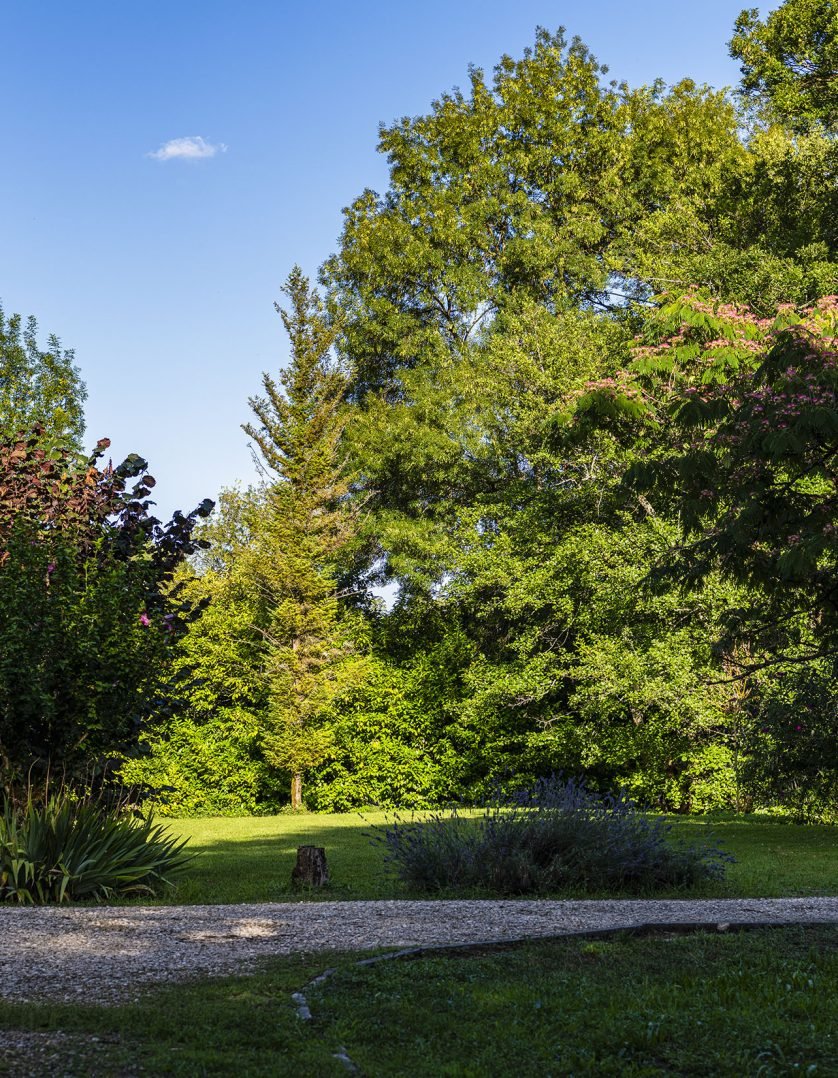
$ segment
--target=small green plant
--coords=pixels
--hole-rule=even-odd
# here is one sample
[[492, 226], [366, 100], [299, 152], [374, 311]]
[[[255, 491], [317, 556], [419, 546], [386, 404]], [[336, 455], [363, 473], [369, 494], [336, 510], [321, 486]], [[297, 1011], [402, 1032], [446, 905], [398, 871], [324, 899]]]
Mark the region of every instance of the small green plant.
[[462, 816], [454, 809], [417, 821], [396, 820], [377, 838], [387, 846], [386, 859], [407, 886], [426, 891], [476, 889], [498, 894], [521, 894], [553, 891], [566, 888], [634, 890], [692, 886], [706, 880], [718, 880], [724, 876], [725, 863], [734, 860], [713, 842], [687, 844], [673, 839], [669, 822], [644, 816], [624, 794], [599, 796], [588, 790], [581, 781], [552, 778], [540, 781], [534, 789], [509, 799], [497, 799], [479, 816]]
[[153, 895], [166, 888], [191, 857], [183, 852], [186, 842], [171, 836], [150, 815], [144, 819], [129, 814], [124, 806], [110, 806], [90, 798], [77, 798], [69, 791], [62, 790], [39, 801], [31, 796], [19, 807], [6, 795], [0, 820], [0, 900], [29, 904], [104, 899], [133, 894]]

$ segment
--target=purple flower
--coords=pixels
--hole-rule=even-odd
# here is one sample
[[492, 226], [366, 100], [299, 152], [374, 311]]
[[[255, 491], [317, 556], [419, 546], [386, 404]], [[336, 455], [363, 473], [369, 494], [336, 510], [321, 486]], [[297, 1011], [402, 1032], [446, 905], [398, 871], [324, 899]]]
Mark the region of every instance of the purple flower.
[[139, 621], [144, 627], [148, 627], [151, 623], [149, 617], [145, 611], [140, 614]]
[[54, 572], [56, 568], [55, 564], [51, 562], [47, 566], [46, 571], [48, 577]]

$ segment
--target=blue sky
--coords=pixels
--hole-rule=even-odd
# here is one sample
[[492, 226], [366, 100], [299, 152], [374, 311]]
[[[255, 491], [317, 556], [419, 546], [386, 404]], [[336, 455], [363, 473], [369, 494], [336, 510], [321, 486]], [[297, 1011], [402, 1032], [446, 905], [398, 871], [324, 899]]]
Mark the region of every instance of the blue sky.
[[[422, 4], [313, 2], [84, 0], [80, 3], [1, 1], [0, 101], [4, 102], [0, 179], [0, 298], [6, 311], [37, 316], [43, 337], [54, 331], [72, 349], [88, 387], [87, 442], [111, 436], [115, 460], [135, 450], [149, 459], [161, 513], [190, 508], [225, 485], [255, 476], [241, 424], [249, 418], [247, 398], [259, 391], [262, 370], [276, 371], [287, 359], [286, 340], [272, 304], [295, 261], [310, 275], [337, 246], [343, 207], [365, 187], [386, 188], [386, 165], [376, 152], [378, 123], [427, 111], [433, 98], [455, 85], [466, 85], [469, 62], [490, 70], [503, 52], [519, 57], [539, 25], [579, 35], [616, 78], [635, 84], [688, 77], [717, 86], [735, 84], [739, 72], [725, 49], [742, 0], [617, 2], [593, 0], [578, 5], [540, 0], [426, 0]], [[189, 138], [204, 156], [152, 155], [173, 140]]]

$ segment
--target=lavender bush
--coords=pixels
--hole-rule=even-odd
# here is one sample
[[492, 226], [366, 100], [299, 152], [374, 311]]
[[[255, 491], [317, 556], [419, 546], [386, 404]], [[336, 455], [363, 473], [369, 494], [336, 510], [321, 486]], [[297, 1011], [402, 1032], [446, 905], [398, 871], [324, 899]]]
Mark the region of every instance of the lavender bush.
[[716, 841], [687, 844], [672, 838], [672, 825], [662, 819], [645, 817], [623, 793], [601, 796], [587, 789], [581, 780], [553, 778], [540, 781], [533, 789], [508, 798], [498, 798], [478, 816], [463, 816], [454, 808], [419, 821], [396, 818], [377, 838], [387, 846], [386, 861], [404, 883], [417, 890], [481, 890], [503, 895], [548, 892], [570, 887], [591, 890], [641, 890], [693, 886], [703, 881], [721, 879], [732, 856], [720, 850]]

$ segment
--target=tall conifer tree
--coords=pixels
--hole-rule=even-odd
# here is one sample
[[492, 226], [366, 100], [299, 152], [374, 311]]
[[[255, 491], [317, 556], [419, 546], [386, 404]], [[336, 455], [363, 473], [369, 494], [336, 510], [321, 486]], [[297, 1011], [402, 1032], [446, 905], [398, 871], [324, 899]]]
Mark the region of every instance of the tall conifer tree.
[[277, 307], [291, 341], [291, 362], [277, 380], [263, 374], [263, 395], [249, 399], [257, 422], [244, 425], [245, 432], [253, 439], [271, 479], [266, 506], [248, 557], [265, 608], [263, 635], [266, 642], [265, 668], [270, 699], [262, 740], [267, 760], [291, 773], [291, 807], [301, 808], [303, 774], [322, 761], [329, 749], [329, 732], [322, 720], [323, 712], [350, 670], [352, 649], [339, 615], [335, 561], [354, 533], [354, 514], [348, 503], [349, 483], [344, 473], [341, 446], [345, 422], [346, 375], [330, 355], [336, 332], [326, 319], [321, 300], [299, 268], [295, 266], [283, 289], [291, 302], [288, 310]]

